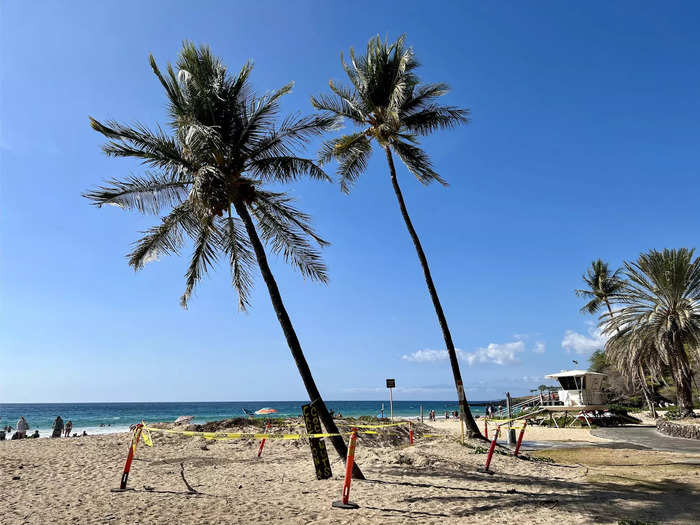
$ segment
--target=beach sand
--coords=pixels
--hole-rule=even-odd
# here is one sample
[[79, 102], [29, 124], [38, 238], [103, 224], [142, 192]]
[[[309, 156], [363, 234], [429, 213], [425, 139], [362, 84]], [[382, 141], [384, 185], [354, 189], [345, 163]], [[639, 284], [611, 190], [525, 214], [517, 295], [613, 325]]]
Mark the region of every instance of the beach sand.
[[[131, 434], [0, 442], [0, 522], [5, 523], [264, 523], [475, 523], [567, 524], [588, 523], [616, 523], [621, 519], [657, 520], [666, 523], [692, 523], [700, 513], [696, 491], [700, 490], [700, 466], [681, 455], [644, 451], [606, 450], [607, 456], [588, 467], [582, 461], [592, 449], [555, 458], [557, 463], [523, 460], [500, 454], [494, 456], [491, 475], [478, 472], [486, 456], [460, 444], [452, 433], [440, 438], [421, 438], [418, 431], [415, 445], [409, 448], [402, 434], [396, 446], [384, 446], [368, 435], [358, 444], [356, 460], [369, 480], [352, 482], [351, 500], [361, 505], [359, 510], [332, 509], [331, 502], [340, 498], [344, 468], [329, 443], [334, 479], [317, 481], [307, 444], [302, 441], [268, 441], [261, 459], [256, 458], [258, 440], [206, 441], [202, 438], [154, 434], [154, 448], [139, 446], [128, 483], [134, 490], [115, 494], [109, 490], [118, 486]], [[189, 494], [180, 474], [182, 462], [187, 481], [200, 494]], [[665, 465], [662, 477], [649, 477], [657, 464]], [[620, 467], [607, 466], [621, 464], [633, 473], [619, 474]], [[440, 429], [452, 424], [448, 421], [434, 425]], [[273, 428], [272, 432], [291, 429]]]
[[[590, 433], [588, 429], [580, 428], [554, 428], [535, 426], [531, 425], [526, 428], [526, 431], [523, 439], [527, 441], [565, 441], [586, 442], [595, 443], [608, 441], [608, 440], [594, 436]], [[460, 425], [460, 420], [452, 418], [447, 420], [443, 419], [427, 423], [432, 427], [444, 432], [448, 432], [457, 436], [461, 434]], [[492, 438], [496, 428], [496, 424], [490, 421], [489, 426], [489, 437]], [[499, 437], [499, 442], [503, 442], [507, 440], [505, 432], [505, 427], [503, 427]], [[483, 418], [478, 418], [477, 423], [482, 433], [484, 429], [484, 422]], [[513, 424], [517, 425], [518, 421]]]

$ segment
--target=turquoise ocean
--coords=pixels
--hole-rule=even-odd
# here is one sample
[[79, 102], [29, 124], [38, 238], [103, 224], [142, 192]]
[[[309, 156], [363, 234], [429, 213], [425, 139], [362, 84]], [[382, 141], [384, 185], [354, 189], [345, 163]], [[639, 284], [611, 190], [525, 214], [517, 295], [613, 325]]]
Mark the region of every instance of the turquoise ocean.
[[[301, 407], [306, 401], [251, 401], [247, 402], [199, 402], [79, 403], [0, 404], [0, 429], [9, 425], [14, 428], [19, 418], [23, 415], [30, 426], [30, 433], [38, 429], [41, 437], [48, 437], [51, 433], [52, 421], [59, 415], [65, 421], [72, 420], [73, 432], [95, 434], [122, 432], [128, 430], [129, 426], [143, 420], [149, 422], [171, 422], [180, 416], [194, 416], [193, 423], [245, 416], [243, 409], [253, 411], [268, 407], [278, 411], [274, 414], [257, 418], [301, 416]], [[393, 401], [394, 416], [404, 418], [418, 418], [421, 404], [426, 418], [428, 410], [435, 410], [438, 417], [444, 417], [445, 412], [458, 410], [457, 401]], [[389, 417], [389, 401], [326, 401], [329, 410], [351, 417], [379, 415], [383, 404], [385, 417]], [[474, 416], [482, 415], [488, 402], [470, 402]]]

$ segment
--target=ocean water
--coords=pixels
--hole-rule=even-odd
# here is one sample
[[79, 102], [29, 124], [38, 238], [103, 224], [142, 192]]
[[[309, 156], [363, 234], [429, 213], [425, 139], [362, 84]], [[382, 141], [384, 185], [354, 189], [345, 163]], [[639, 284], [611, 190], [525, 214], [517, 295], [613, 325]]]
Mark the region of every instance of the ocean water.
[[[194, 416], [194, 423], [244, 416], [243, 409], [254, 411], [264, 407], [275, 408], [278, 412], [269, 416], [255, 416], [260, 418], [301, 416], [301, 407], [307, 401], [253, 401], [249, 402], [199, 402], [183, 403], [179, 402], [135, 403], [82, 403], [0, 404], [0, 428], [10, 425], [15, 429], [18, 418], [24, 416], [30, 427], [29, 435], [37, 428], [41, 437], [50, 437], [53, 420], [60, 415], [65, 422], [71, 420], [73, 424], [72, 432], [81, 434], [85, 430], [89, 435], [127, 431], [129, 426], [143, 420], [149, 422], [171, 422], [183, 415]], [[458, 410], [457, 401], [393, 401], [394, 417], [415, 418], [419, 416], [420, 406], [423, 405], [425, 417], [430, 409], [435, 410], [438, 417], [444, 417], [445, 412]], [[384, 404], [384, 415], [389, 418], [389, 401], [326, 401], [328, 408], [345, 416], [377, 416]], [[470, 404], [474, 416], [483, 415], [487, 402], [474, 402]]]

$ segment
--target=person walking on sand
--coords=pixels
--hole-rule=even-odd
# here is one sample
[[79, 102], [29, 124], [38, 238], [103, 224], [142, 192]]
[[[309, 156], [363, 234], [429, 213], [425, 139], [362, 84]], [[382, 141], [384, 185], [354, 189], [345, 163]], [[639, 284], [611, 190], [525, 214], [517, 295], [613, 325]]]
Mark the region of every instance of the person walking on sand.
[[24, 417], [25, 416], [21, 416], [17, 423], [16, 427], [17, 431], [16, 432], [18, 439], [21, 439], [26, 438], [26, 433], [29, 428], [30, 428], [27, 422]]
[[70, 437], [73, 425], [71, 420], [70, 420], [65, 424], [65, 428], [64, 437]]
[[54, 438], [58, 438], [62, 437], [64, 427], [64, 423], [61, 417], [57, 416], [53, 423], [53, 432], [51, 437]]

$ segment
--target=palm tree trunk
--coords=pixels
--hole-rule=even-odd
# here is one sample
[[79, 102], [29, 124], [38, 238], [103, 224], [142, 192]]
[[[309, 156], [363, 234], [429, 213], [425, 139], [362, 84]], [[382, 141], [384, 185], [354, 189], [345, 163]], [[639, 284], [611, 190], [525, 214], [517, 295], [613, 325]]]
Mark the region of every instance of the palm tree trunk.
[[[656, 411], [653, 402], [653, 396], [649, 392], [648, 385], [646, 381], [646, 376], [644, 370], [643, 365], [640, 365], [639, 369], [640, 377], [640, 386], [644, 397], [650, 411], [651, 417], [656, 418]], [[613, 314], [610, 303], [606, 296], [604, 299], [611, 319], [613, 318]], [[616, 329], [619, 335], [620, 331], [618, 326]]]
[[683, 416], [693, 416], [692, 383], [692, 374], [685, 351], [682, 343], [674, 343], [674, 353], [671, 357], [671, 367], [676, 387], [677, 404]]
[[445, 342], [451, 366], [458, 395], [461, 415], [467, 429], [468, 437], [483, 437], [472, 415], [467, 402], [456, 352], [445, 316], [429, 269], [428, 262], [407, 210], [397, 179], [392, 155], [388, 145], [385, 150], [389, 166], [392, 184], [397, 198], [402, 216], [414, 244], [424, 275], [427, 286], [435, 309]]
[[[310, 399], [319, 411], [320, 418], [328, 433], [340, 433], [324, 402], [316, 385], [289, 316], [284, 305], [276, 282], [268, 264], [266, 254], [248, 210], [245, 204], [240, 202], [234, 202], [235, 209], [244, 224], [255, 253], [262, 276], [267, 286], [272, 304]], [[345, 461], [347, 456], [347, 445], [341, 436], [330, 437], [330, 439], [339, 456]], [[356, 462], [353, 467], [353, 479], [365, 479]]]

